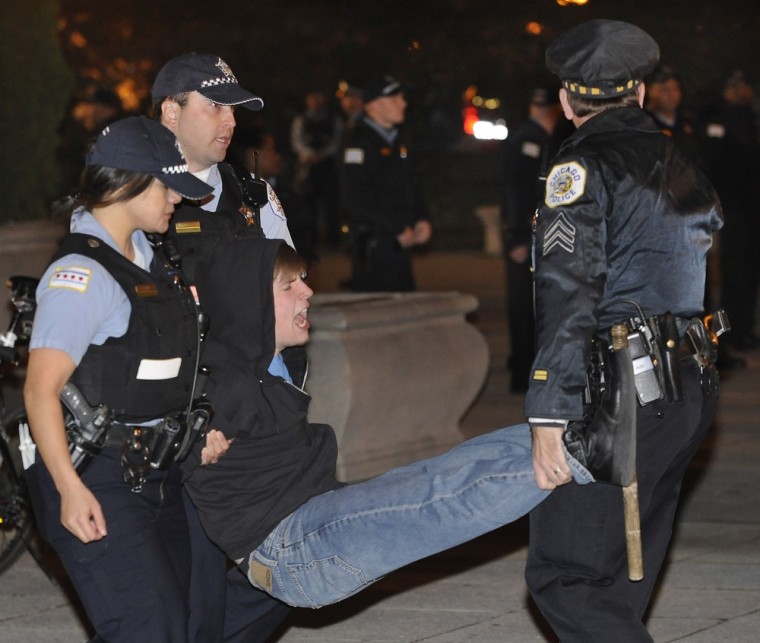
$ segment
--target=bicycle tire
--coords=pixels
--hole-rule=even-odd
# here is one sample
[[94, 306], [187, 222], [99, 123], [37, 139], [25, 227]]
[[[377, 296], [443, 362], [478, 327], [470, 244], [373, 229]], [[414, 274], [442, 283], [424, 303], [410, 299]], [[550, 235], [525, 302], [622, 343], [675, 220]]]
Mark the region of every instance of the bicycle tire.
[[10, 567], [22, 553], [33, 528], [33, 515], [24, 479], [20, 453], [18, 449], [19, 441], [19, 425], [23, 422], [28, 422], [25, 409], [21, 408], [10, 413], [3, 419], [0, 437], [7, 447], [0, 452], [2, 459], [0, 463], [0, 521], [0, 574]]

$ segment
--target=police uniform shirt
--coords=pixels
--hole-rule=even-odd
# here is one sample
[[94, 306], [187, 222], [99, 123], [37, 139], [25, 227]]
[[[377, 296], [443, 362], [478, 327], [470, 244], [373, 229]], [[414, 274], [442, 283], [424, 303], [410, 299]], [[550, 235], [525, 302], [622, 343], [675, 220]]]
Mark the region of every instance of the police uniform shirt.
[[[50, 265], [40, 280], [36, 295], [38, 304], [29, 349], [50, 348], [63, 351], [78, 365], [91, 344], [102, 345], [111, 337], [120, 337], [127, 331], [131, 310], [128, 298], [117, 282], [101, 264], [93, 259], [76, 254], [69, 254]], [[72, 216], [70, 231], [94, 236], [121, 253], [114, 241], [92, 214], [80, 208]], [[143, 232], [138, 230], [133, 233], [132, 240], [136, 255], [134, 263], [148, 272], [153, 256], [153, 251]]]
[[[292, 247], [295, 247], [288, 228], [284, 210], [278, 198], [271, 185], [267, 184], [268, 203], [260, 209], [260, 224], [265, 237], [271, 239], [282, 239]], [[207, 172], [194, 173], [195, 176], [210, 185], [213, 189], [212, 199], [203, 204], [199, 207], [209, 212], [216, 212], [222, 191], [222, 178], [218, 167], [215, 163]]]

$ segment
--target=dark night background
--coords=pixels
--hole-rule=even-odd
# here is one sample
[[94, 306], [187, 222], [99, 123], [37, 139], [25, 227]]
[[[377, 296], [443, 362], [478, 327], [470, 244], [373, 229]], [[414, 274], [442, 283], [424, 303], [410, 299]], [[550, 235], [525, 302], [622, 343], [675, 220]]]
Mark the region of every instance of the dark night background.
[[[439, 91], [444, 99], [458, 99], [463, 88], [474, 82], [488, 83], [515, 110], [523, 103], [526, 82], [543, 70], [544, 44], [568, 27], [591, 18], [604, 17], [633, 21], [652, 34], [661, 46], [663, 60], [683, 71], [688, 97], [703, 102], [731, 71], [740, 67], [751, 75], [760, 61], [760, 47], [756, 46], [760, 23], [757, 1], [674, 0], [657, 2], [635, 2], [616, 0], [589, 0], [585, 6], [559, 6], [555, 0], [512, 1], [504, 0], [227, 0], [219, 3], [206, 0], [126, 0], [115, 5], [101, 0], [61, 0], [60, 37], [65, 57], [77, 74], [80, 85], [92, 82], [114, 84], [131, 78], [139, 95], [143, 98], [158, 67], [170, 57], [193, 50], [218, 52], [232, 67], [243, 84], [262, 94], [267, 104], [268, 119], [277, 119], [279, 110], [299, 100], [308, 88], [333, 89], [340, 78], [361, 78], [388, 72], [415, 83], [423, 97]], [[526, 23], [537, 22], [545, 29], [538, 37], [526, 33]]]
[[[543, 54], [546, 44], [567, 27], [592, 18], [603, 17], [632, 21], [648, 31], [661, 44], [662, 60], [683, 72], [685, 103], [702, 111], [720, 96], [721, 85], [731, 71], [742, 68], [755, 83], [760, 60], [760, 14], [755, 1], [664, 0], [660, 2], [590, 0], [583, 6], [560, 6], [556, 0], [322, 0], [123, 0], [119, 3], [96, 0], [10, 0], [3, 20], [17, 20], [22, 31], [28, 27], [15, 13], [44, 5], [57, 16], [53, 32], [71, 77], [72, 98], [100, 86], [117, 90], [127, 108], [136, 111], [147, 109], [149, 88], [156, 71], [168, 58], [191, 51], [211, 51], [225, 58], [243, 86], [261, 95], [266, 103], [259, 122], [275, 132], [285, 148], [287, 128], [308, 89], [335, 90], [340, 79], [360, 80], [388, 72], [414, 85], [407, 121], [419, 148], [426, 153], [427, 192], [433, 196], [432, 210], [444, 221], [459, 217], [471, 218], [472, 206], [495, 200], [499, 185], [499, 145], [465, 140], [461, 132], [462, 91], [471, 84], [500, 99], [509, 126], [523, 118], [531, 83], [544, 72]], [[12, 119], [28, 115], [28, 107], [22, 100], [2, 108]], [[525, 26], [538, 22], [540, 33], [532, 35]]]

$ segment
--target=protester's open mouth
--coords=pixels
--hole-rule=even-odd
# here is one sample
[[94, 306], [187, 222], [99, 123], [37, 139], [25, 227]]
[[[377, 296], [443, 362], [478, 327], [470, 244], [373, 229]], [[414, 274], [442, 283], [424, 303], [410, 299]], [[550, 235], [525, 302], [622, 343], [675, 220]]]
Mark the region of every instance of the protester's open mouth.
[[304, 310], [297, 314], [295, 318], [295, 322], [294, 322], [297, 327], [308, 331], [310, 327], [310, 323], [307, 317], [307, 309], [302, 309]]

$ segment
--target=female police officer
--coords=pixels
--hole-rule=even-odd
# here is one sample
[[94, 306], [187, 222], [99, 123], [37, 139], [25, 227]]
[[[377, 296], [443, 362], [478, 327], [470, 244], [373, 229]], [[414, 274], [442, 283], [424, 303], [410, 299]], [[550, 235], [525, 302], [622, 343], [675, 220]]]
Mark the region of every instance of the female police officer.
[[[99, 638], [110, 641], [184, 641], [186, 634], [189, 552], [178, 465], [171, 462], [156, 467], [130, 468], [127, 464], [157, 464], [145, 446], [155, 446], [165, 425], [156, 420], [179, 415], [188, 405], [197, 368], [198, 324], [194, 301], [153, 251], [144, 233], [165, 233], [174, 208], [182, 196], [199, 200], [211, 191], [207, 185], [190, 174], [170, 130], [142, 116], [120, 120], [104, 130], [90, 152], [77, 195], [56, 204], [71, 214], [71, 228], [40, 283], [24, 398], [39, 457], [27, 473], [34, 507], [42, 533], [60, 555]], [[59, 396], [68, 381], [75, 383], [90, 406], [104, 404], [114, 411], [115, 421], [100, 452], [79, 472], [72, 464]]]

